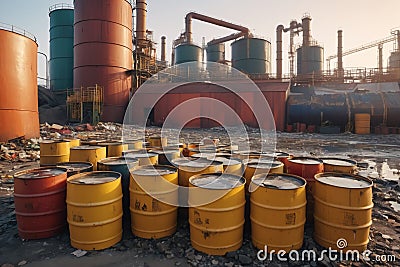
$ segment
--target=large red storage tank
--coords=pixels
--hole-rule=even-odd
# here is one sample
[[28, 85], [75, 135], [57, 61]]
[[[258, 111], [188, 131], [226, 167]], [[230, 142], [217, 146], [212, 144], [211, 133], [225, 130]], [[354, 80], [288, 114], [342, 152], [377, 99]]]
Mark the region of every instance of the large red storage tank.
[[0, 141], [6, 141], [17, 137], [24, 136], [27, 138], [39, 137], [38, 93], [37, 84], [37, 54], [38, 46], [34, 37], [23, 30], [11, 26], [9, 27], [1, 27], [0, 32], [0, 126]]
[[126, 107], [128, 103], [131, 84], [131, 78], [127, 71], [132, 69], [133, 60], [132, 55], [132, 7], [129, 1], [125, 0], [74, 0], [74, 87], [77, 88], [98, 85], [104, 87], [104, 107], [101, 120], [105, 121], [122, 122]]

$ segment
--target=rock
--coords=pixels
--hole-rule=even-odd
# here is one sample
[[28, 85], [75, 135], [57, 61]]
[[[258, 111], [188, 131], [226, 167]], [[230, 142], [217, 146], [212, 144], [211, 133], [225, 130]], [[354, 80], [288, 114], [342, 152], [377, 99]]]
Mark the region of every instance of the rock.
[[232, 262], [228, 262], [224, 264], [224, 266], [229, 267], [233, 267], [234, 265], [234, 263]]
[[16, 265], [21, 266], [28, 264], [27, 263], [27, 262], [28, 261], [25, 260], [21, 261]]
[[127, 249], [128, 248], [122, 245], [118, 247], [118, 250], [121, 251], [126, 251]]
[[87, 251], [82, 250], [78, 249], [79, 250], [75, 250], [74, 252], [70, 253], [78, 258], [83, 256], [87, 254]]
[[6, 264], [2, 264], [1, 267], [14, 267], [14, 265], [9, 263], [4, 263]]
[[382, 238], [390, 240], [393, 240], [391, 236], [384, 234], [382, 234]]
[[317, 267], [317, 262], [315, 261], [311, 261], [310, 264], [312, 267]]
[[229, 258], [233, 259], [236, 258], [236, 254], [237, 256], [236, 252], [232, 251], [233, 252], [228, 252], [226, 253], [226, 257]]
[[163, 254], [168, 248], [168, 245], [164, 242], [158, 242], [156, 245], [157, 248], [159, 252]]
[[241, 254], [239, 254], [238, 259], [240, 263], [244, 265], [248, 265], [252, 263], [253, 262], [251, 258], [245, 255]]
[[197, 261], [201, 261], [203, 257], [202, 255], [196, 255], [195, 258]]
[[212, 265], [218, 265], [219, 262], [217, 260], [213, 260], [211, 261]]

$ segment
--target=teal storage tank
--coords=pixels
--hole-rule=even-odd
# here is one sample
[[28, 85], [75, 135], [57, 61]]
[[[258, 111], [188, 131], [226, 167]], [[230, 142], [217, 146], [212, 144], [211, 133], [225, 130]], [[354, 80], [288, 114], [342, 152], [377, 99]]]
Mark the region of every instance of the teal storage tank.
[[74, 30], [73, 23], [74, 25], [74, 11], [72, 6], [67, 4], [57, 4], [49, 8], [50, 26], [50, 57], [49, 61], [50, 81], [50, 89], [55, 91], [68, 89], [73, 87], [73, 52]]
[[223, 43], [218, 43], [220, 44], [207, 45], [206, 49], [207, 55], [207, 61], [216, 62], [221, 62], [225, 60], [225, 44]]
[[244, 38], [236, 41], [231, 44], [232, 48], [232, 67], [233, 67], [247, 74], [263, 74], [270, 73], [271, 69], [271, 43], [265, 39], [253, 38]]
[[316, 46], [303, 46], [297, 49], [297, 75], [322, 75], [323, 68], [324, 52], [323, 47], [315, 45]]
[[202, 52], [203, 54], [202, 48], [196, 45], [187, 43], [183, 43], [185, 44], [181, 44], [176, 47], [175, 48], [175, 64], [179, 64], [189, 62], [196, 61], [201, 62], [202, 60]]

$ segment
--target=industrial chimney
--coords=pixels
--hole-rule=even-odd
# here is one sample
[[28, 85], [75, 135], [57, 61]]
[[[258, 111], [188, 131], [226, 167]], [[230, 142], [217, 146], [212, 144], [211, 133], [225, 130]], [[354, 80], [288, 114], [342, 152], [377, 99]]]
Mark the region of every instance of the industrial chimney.
[[306, 47], [310, 46], [311, 42], [311, 25], [310, 27], [311, 22], [311, 18], [309, 15], [305, 15], [302, 19], [303, 37], [303, 46]]
[[136, 3], [136, 35], [137, 45], [141, 45], [146, 39], [146, 21], [147, 5], [146, 0], [137, 0]]
[[282, 36], [284, 28], [284, 26], [282, 25], [278, 25], [276, 31], [276, 36], [277, 54], [276, 58], [277, 74], [277, 78], [280, 79], [282, 78], [282, 59], [283, 61], [282, 52]]
[[341, 78], [343, 78], [343, 70], [344, 72], [343, 65], [343, 43], [342, 30], [338, 30], [338, 48], [337, 52], [338, 58], [338, 63], [337, 67], [339, 76]]
[[166, 61], [166, 38], [167, 37], [163, 36], [161, 38], [161, 60], [164, 64]]

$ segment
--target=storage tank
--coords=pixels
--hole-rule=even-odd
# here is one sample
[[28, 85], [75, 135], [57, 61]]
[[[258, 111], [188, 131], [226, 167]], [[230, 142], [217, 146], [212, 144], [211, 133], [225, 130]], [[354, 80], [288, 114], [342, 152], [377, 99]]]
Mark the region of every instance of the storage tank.
[[312, 74], [317, 75], [322, 75], [323, 68], [324, 52], [323, 47], [316, 45], [312, 46], [303, 46], [297, 49], [297, 74], [300, 75]]
[[[126, 107], [128, 103], [131, 86], [131, 77], [128, 72], [132, 67], [133, 62], [132, 53], [132, 7], [129, 1], [125, 0], [97, 0], [95, 4], [90, 0], [74, 0], [74, 70], [73, 72], [75, 88], [95, 86], [96, 84], [104, 88], [104, 99], [103, 112], [101, 118], [102, 121], [122, 122]], [[112, 1], [112, 9], [110, 6]]]
[[0, 141], [6, 141], [18, 137], [23, 136], [27, 138], [39, 137], [38, 93], [37, 82], [37, 56], [38, 46], [36, 42], [36, 38], [25, 31], [12, 26], [6, 26], [0, 25], [0, 116]]
[[389, 68], [392, 69], [400, 69], [400, 51], [394, 51], [396, 52], [392, 52], [389, 58]]
[[[50, 57], [49, 61], [50, 81], [50, 89], [55, 91], [68, 89], [73, 87], [73, 43], [74, 31], [73, 27], [74, 21], [74, 11], [72, 6], [67, 4], [57, 4], [49, 8], [50, 26]], [[66, 94], [63, 97], [65, 102]]]
[[256, 38], [244, 38], [236, 41], [231, 44], [232, 48], [232, 67], [233, 67], [245, 73], [250, 74], [263, 74], [270, 73], [271, 69], [271, 43], [267, 40]]
[[224, 43], [221, 43], [217, 44], [207, 45], [206, 49], [207, 55], [207, 61], [216, 62], [220, 62], [225, 60], [225, 45]]
[[188, 43], [183, 43], [185, 44], [181, 44], [176, 47], [175, 48], [175, 64], [179, 64], [189, 62], [196, 61], [201, 62], [202, 60], [202, 52], [203, 54], [202, 48], [196, 45]]

